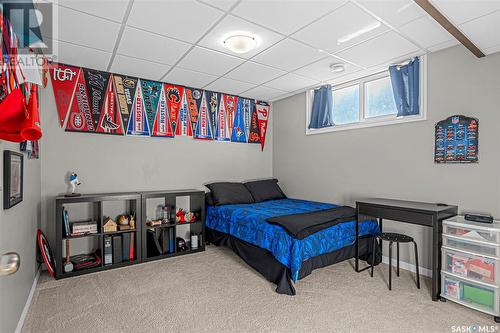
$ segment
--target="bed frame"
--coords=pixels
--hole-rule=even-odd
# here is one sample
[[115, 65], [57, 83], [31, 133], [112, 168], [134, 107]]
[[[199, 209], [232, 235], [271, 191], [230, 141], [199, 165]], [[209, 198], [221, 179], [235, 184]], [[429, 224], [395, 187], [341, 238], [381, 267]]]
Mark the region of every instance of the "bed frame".
[[[207, 242], [219, 246], [223, 245], [230, 248], [249, 265], [264, 276], [267, 280], [277, 285], [276, 292], [280, 294], [295, 295], [296, 291], [291, 278], [290, 270], [276, 259], [269, 251], [229, 235], [207, 227], [206, 232]], [[313, 257], [303, 262], [299, 274], [299, 280], [309, 275], [315, 269], [331, 265], [355, 257], [355, 245], [353, 244], [332, 252]], [[360, 238], [359, 245], [359, 258], [371, 263], [373, 253], [372, 236], [365, 236]], [[378, 265], [381, 261], [381, 252], [377, 249], [375, 257], [375, 264]]]

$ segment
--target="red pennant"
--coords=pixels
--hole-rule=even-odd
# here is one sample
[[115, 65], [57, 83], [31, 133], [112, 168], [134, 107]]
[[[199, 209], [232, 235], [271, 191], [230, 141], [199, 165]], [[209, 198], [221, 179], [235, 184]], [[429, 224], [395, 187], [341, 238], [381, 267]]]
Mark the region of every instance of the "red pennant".
[[165, 91], [167, 102], [168, 107], [170, 114], [170, 119], [173, 132], [177, 132], [177, 127], [179, 123], [179, 113], [181, 105], [182, 97], [185, 89], [181, 86], [177, 86], [173, 85], [165, 84]]
[[50, 75], [54, 94], [60, 122], [60, 126], [62, 127], [75, 93], [76, 84], [81, 74], [81, 68], [58, 64], [51, 64], [49, 68]]
[[98, 133], [102, 133], [120, 135], [124, 134], [123, 126], [120, 112], [118, 106], [118, 102], [116, 92], [114, 86], [114, 81], [112, 75], [109, 80], [103, 105], [101, 110], [100, 117], [98, 122], [97, 131]]
[[265, 139], [266, 134], [269, 115], [269, 108], [270, 108], [269, 104], [268, 104], [264, 102], [258, 102], [255, 104], [257, 116], [258, 119], [259, 133], [261, 143], [261, 147], [262, 151], [264, 149]]
[[72, 101], [71, 108], [69, 112], [68, 120], [66, 126], [66, 131], [93, 132], [95, 132], [93, 121], [89, 104], [88, 93], [86, 88], [85, 81], [83, 75], [79, 75], [78, 81], [76, 85], [75, 93]]
[[229, 95], [223, 95], [224, 106], [226, 111], [226, 119], [228, 126], [228, 130], [229, 136], [231, 136], [233, 129], [234, 125], [234, 121], [236, 110], [238, 97]]

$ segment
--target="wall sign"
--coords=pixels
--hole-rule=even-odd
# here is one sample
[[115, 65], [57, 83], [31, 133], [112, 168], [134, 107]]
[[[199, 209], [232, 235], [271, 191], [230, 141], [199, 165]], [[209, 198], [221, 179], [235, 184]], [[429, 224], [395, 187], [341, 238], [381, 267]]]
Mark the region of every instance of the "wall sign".
[[435, 163], [471, 163], [478, 162], [478, 119], [459, 115], [455, 115], [439, 122], [435, 126]]
[[60, 124], [68, 132], [79, 132], [126, 136], [138, 136], [172, 138], [176, 136], [186, 136], [201, 140], [227, 141], [245, 143], [260, 143], [263, 150], [270, 107], [269, 103], [232, 95], [137, 78], [62, 64], [52, 63], [49, 68]]

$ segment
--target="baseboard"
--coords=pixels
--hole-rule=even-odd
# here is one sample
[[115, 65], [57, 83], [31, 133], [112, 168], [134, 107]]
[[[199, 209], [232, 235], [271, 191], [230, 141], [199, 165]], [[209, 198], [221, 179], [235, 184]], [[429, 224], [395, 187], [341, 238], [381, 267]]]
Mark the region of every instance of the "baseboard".
[[[400, 268], [409, 271], [416, 273], [415, 265], [400, 260]], [[432, 270], [426, 268], [421, 266], [419, 266], [419, 274], [423, 276], [430, 277], [432, 277]], [[382, 262], [386, 264], [389, 264], [389, 258], [386, 256], [382, 256]], [[393, 267], [397, 267], [397, 260], [393, 258], [392, 263]]]
[[34, 293], [36, 289], [38, 281], [40, 274], [40, 267], [39, 267], [35, 276], [31, 289], [24, 307], [18, 322], [18, 324], [16, 328], [15, 333], [19, 333], [21, 332], [32, 301]]

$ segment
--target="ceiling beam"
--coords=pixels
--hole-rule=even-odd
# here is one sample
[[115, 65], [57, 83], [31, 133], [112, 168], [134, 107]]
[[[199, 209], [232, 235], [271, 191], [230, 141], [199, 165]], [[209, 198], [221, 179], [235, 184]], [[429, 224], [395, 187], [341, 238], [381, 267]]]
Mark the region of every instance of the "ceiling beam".
[[451, 22], [428, 0], [413, 0], [438, 23], [468, 49], [477, 57], [480, 58], [485, 56], [485, 54], [469, 39]]

